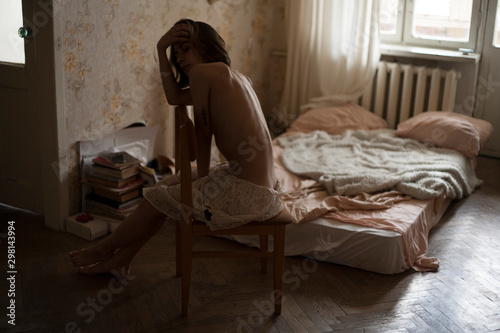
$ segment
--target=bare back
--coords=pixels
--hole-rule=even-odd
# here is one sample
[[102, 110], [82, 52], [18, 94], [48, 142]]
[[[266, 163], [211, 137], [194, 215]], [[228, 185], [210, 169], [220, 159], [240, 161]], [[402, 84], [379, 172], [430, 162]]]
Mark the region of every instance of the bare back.
[[276, 180], [273, 157], [272, 142], [259, 101], [248, 79], [244, 76], [222, 63], [208, 63], [197, 65], [190, 74], [190, 78], [193, 101], [195, 108], [195, 113], [204, 112], [208, 115], [210, 131], [214, 136], [218, 148], [225, 158], [229, 161], [235, 176], [256, 184], [272, 188], [276, 185]]

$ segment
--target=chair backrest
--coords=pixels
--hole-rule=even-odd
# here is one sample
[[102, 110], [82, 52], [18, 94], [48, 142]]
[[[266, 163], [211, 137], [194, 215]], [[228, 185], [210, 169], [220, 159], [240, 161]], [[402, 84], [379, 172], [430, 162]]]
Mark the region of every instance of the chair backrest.
[[175, 150], [176, 158], [175, 162], [176, 166], [176, 172], [180, 172], [181, 202], [181, 212], [182, 218], [186, 223], [190, 223], [192, 212], [192, 177], [191, 162], [195, 161], [197, 157], [197, 147], [195, 127], [192, 121], [188, 116], [186, 107], [181, 105], [176, 108], [175, 123], [176, 121], [176, 135]]
[[189, 147], [190, 155], [193, 154], [196, 156], [190, 156], [191, 161], [194, 161], [196, 158], [197, 145], [196, 144], [196, 137], [193, 123], [191, 119], [189, 118], [186, 106], [180, 105], [175, 108], [175, 147], [175, 172], [177, 173], [180, 169], [180, 161], [181, 159], [180, 154], [182, 150], [180, 146], [181, 143], [180, 138], [181, 135], [180, 130], [183, 125], [188, 127], [188, 132], [185, 136], [185, 141], [190, 142]]

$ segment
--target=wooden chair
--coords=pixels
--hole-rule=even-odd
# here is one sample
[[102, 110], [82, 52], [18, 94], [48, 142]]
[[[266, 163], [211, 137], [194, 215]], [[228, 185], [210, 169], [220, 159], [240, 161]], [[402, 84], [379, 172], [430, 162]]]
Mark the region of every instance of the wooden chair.
[[[192, 214], [192, 185], [191, 162], [196, 161], [197, 153], [195, 131], [193, 123], [187, 114], [185, 106], [177, 106], [176, 111], [176, 171], [180, 170], [181, 186], [181, 220], [177, 223], [176, 240], [176, 270], [177, 276], [181, 276], [182, 282], [182, 315], [187, 316], [191, 277], [192, 263], [192, 258], [213, 258], [236, 257], [242, 258], [253, 257], [261, 257], [261, 272], [267, 272], [267, 258], [273, 258], [274, 264], [274, 299], [275, 313], [280, 314], [281, 310], [284, 263], [284, 253], [286, 225], [292, 222], [292, 216], [285, 210], [274, 218], [264, 221], [253, 221], [247, 224], [232, 228], [212, 231], [204, 222], [194, 220]], [[260, 235], [260, 249], [251, 248], [241, 251], [193, 251], [193, 237], [202, 236], [214, 236], [217, 235]], [[273, 251], [268, 250], [268, 235], [274, 236], [274, 244]]]

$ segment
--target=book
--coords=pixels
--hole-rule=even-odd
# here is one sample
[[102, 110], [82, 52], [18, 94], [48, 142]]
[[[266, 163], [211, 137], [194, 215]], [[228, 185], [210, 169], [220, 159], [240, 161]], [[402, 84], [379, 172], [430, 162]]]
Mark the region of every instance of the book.
[[123, 194], [130, 191], [141, 188], [145, 183], [145, 180], [140, 177], [139, 177], [134, 176], [130, 178], [135, 178], [135, 179], [119, 187], [111, 186], [104, 184], [100, 182], [95, 182], [89, 179], [85, 180], [84, 183], [95, 189], [95, 188], [99, 188], [107, 191], [110, 192], [121, 194]]
[[115, 219], [122, 220], [126, 218], [139, 204], [141, 201], [142, 197], [138, 197], [123, 203], [119, 203], [96, 195], [93, 193], [90, 194], [85, 197], [85, 211], [88, 213], [104, 216]]
[[144, 182], [144, 187], [148, 187], [152, 186], [158, 182], [158, 178], [157, 177], [154, 169], [148, 167], [140, 166], [140, 178], [142, 178]]
[[124, 202], [142, 195], [141, 189], [145, 182], [142, 178], [139, 177], [133, 181], [126, 184], [120, 187], [112, 187], [99, 183], [94, 182], [87, 179], [86, 184], [93, 188], [94, 193], [101, 197], [102, 197], [119, 202]]
[[106, 176], [89, 173], [86, 177], [87, 181], [100, 184], [111, 187], [116, 188], [120, 188], [126, 185], [139, 179], [140, 178], [136, 175], [123, 179]]
[[114, 168], [112, 169], [122, 170], [127, 168], [131, 166], [140, 164], [140, 160], [134, 157], [126, 152], [103, 152], [97, 157], [91, 160], [93, 163], [107, 167]]
[[120, 202], [109, 199], [98, 195], [94, 193], [89, 193], [86, 198], [94, 202], [99, 203], [99, 204], [108, 206], [116, 210], [124, 210], [132, 206], [136, 203], [138, 204], [142, 197], [137, 197], [130, 200], [124, 202]]
[[110, 209], [110, 208], [97, 205], [96, 204], [89, 201], [85, 201], [87, 202], [86, 211], [88, 213], [118, 220], [124, 220], [130, 213], [131, 212], [127, 213], [118, 211]]
[[140, 196], [140, 192], [139, 189], [138, 189], [123, 193], [108, 191], [105, 189], [97, 187], [98, 188], [94, 188], [94, 193], [99, 196], [102, 197], [115, 201], [120, 202], [125, 202], [138, 197]]
[[95, 164], [93, 164], [91, 168], [92, 168], [92, 173], [96, 175], [114, 177], [112, 178], [119, 179], [124, 179], [138, 174], [139, 172], [139, 165], [133, 165], [123, 169], [118, 169], [107, 167], [101, 165]]
[[113, 153], [105, 152], [92, 159], [92, 164], [85, 178], [84, 183], [92, 188], [92, 193], [88, 194], [85, 199], [86, 207], [87, 212], [122, 220], [139, 204], [142, 196], [142, 188], [145, 182], [139, 175], [141, 165], [139, 160], [125, 152], [119, 152]]

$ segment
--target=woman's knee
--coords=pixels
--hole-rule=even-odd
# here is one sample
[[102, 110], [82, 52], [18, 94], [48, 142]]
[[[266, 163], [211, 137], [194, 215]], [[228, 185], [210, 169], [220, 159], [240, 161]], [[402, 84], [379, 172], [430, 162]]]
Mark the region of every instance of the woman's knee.
[[165, 218], [165, 214], [159, 210], [154, 206], [147, 200], [146, 199], [142, 199], [141, 203], [139, 205], [136, 210], [136, 213], [141, 215], [145, 218], [163, 219]]

